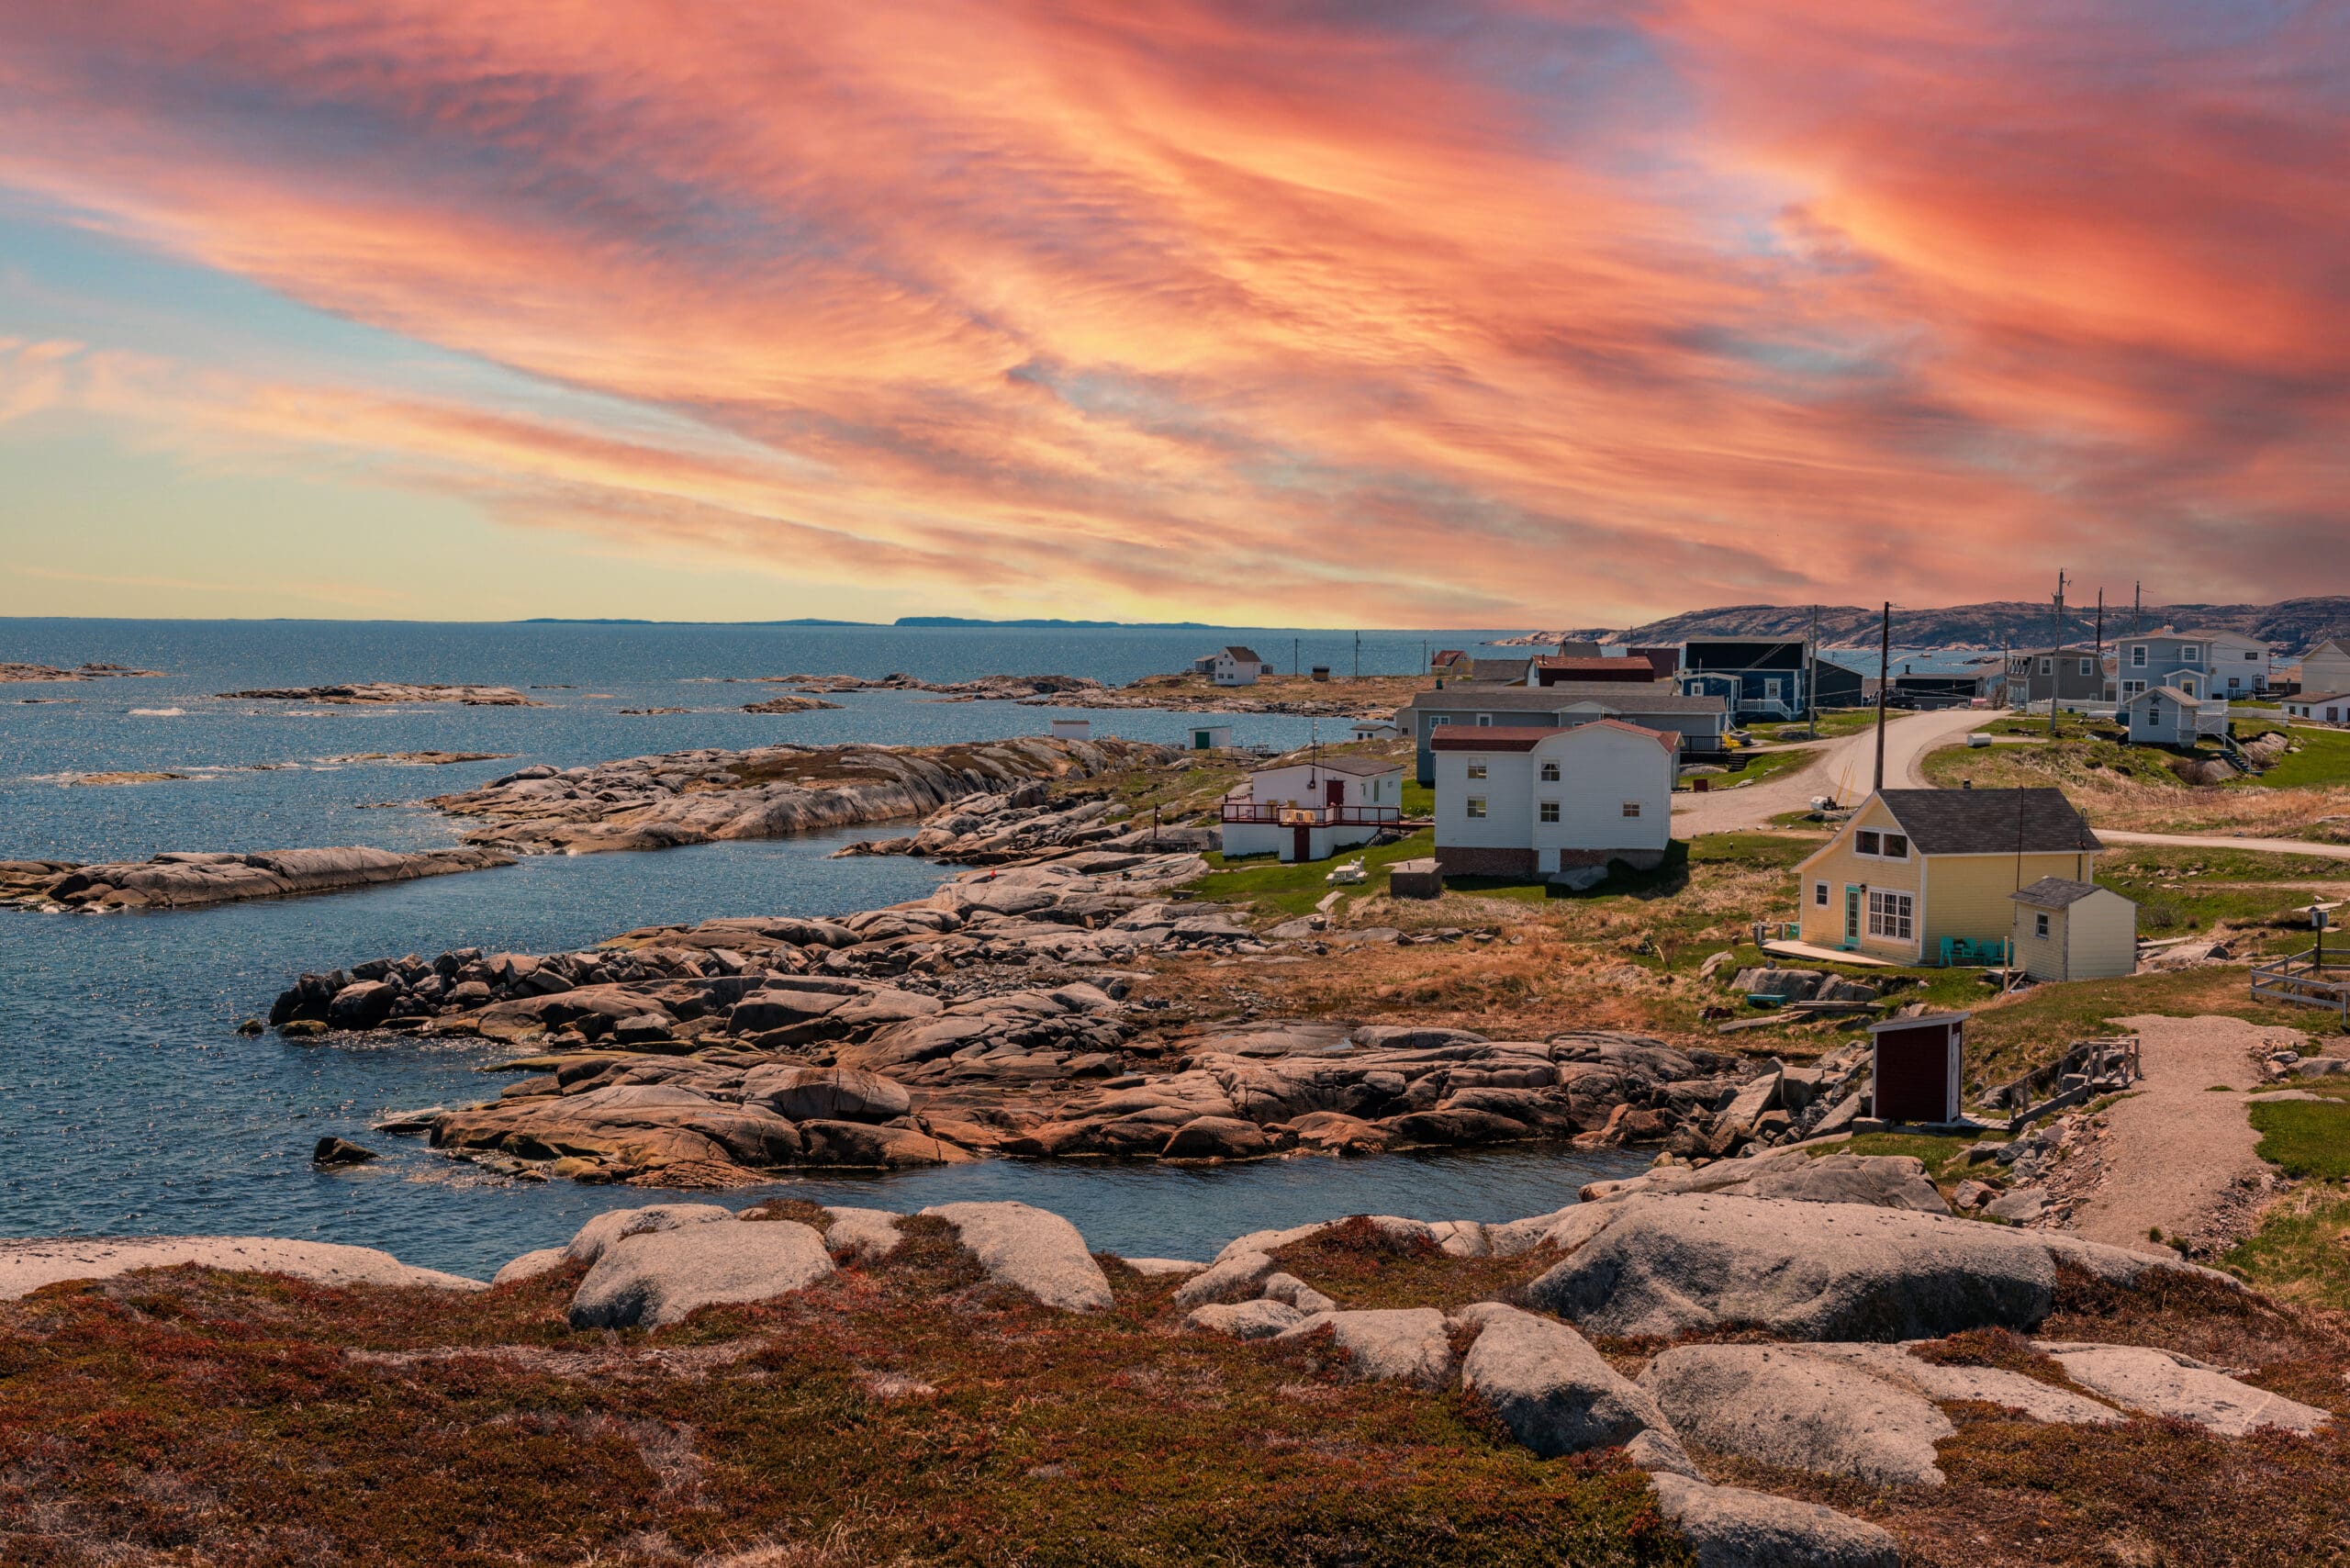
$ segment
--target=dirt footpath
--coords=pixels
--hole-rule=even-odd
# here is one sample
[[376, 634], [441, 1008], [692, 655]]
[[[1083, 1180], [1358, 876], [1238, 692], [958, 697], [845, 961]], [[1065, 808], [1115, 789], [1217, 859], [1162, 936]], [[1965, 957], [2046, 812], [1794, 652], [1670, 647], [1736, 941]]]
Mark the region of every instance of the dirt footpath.
[[[2185, 1018], [2142, 1015], [2115, 1021], [2141, 1037], [2144, 1079], [2136, 1092], [2103, 1112], [2108, 1129], [2098, 1147], [2104, 1168], [2098, 1188], [2076, 1207], [2072, 1229], [2088, 1239], [2149, 1249], [2148, 1228], [2158, 1226], [2165, 1238], [2197, 1236], [2220, 1214], [2236, 1180], [2261, 1172], [2244, 1092], [2262, 1086], [2255, 1055], [2306, 1043], [2300, 1031], [2255, 1025], [2242, 1019], [2211, 1015]], [[2221, 1083], [2235, 1092], [2212, 1092]]]

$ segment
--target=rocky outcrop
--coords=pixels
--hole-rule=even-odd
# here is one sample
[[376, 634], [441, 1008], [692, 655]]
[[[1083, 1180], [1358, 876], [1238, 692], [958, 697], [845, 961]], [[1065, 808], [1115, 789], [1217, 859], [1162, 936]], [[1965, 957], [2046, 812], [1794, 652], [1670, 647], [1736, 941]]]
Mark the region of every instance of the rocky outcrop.
[[1653, 1398], [1678, 1434], [1705, 1449], [1736, 1454], [1780, 1466], [1888, 1484], [1942, 1484], [1945, 1477], [1936, 1462], [1936, 1444], [1957, 1429], [1928, 1399], [1839, 1361], [1817, 1359], [1783, 1346], [1708, 1344], [1673, 1347], [1654, 1358], [1638, 1385]]
[[835, 852], [835, 856], [904, 855], [964, 865], [994, 866], [1033, 863], [1083, 849], [1151, 854], [1173, 850], [1205, 851], [1221, 847], [1221, 828], [1214, 825], [1134, 824], [1125, 809], [1106, 794], [1075, 791], [1054, 795], [1036, 783], [1011, 790], [952, 801], [925, 817], [915, 834], [890, 839], [861, 841]]
[[786, 695], [741, 705], [740, 711], [746, 713], [773, 715], [789, 714], [815, 711], [838, 710], [843, 705], [803, 695]]
[[407, 853], [354, 846], [251, 853], [165, 853], [145, 862], [79, 866], [40, 862], [0, 862], [0, 905], [55, 911], [181, 910], [241, 901], [332, 891], [512, 865], [512, 857], [486, 848], [468, 847]]
[[1559, 1322], [1497, 1303], [1483, 1303], [1462, 1309], [1457, 1318], [1478, 1328], [1477, 1336], [1461, 1364], [1462, 1389], [1484, 1402], [1521, 1444], [1544, 1458], [1629, 1443], [1643, 1433], [1657, 1433], [1657, 1459], [1678, 1453], [1680, 1442], [1651, 1394], [1621, 1375], [1573, 1329]]
[[1659, 1338], [1720, 1327], [1753, 1327], [1783, 1338], [1812, 1339], [1904, 1339], [1992, 1327], [2035, 1328], [2053, 1307], [2058, 1259], [2123, 1283], [2150, 1269], [2189, 1266], [2051, 1233], [2013, 1229], [1946, 1215], [1851, 1204], [1775, 1201], [1716, 1193], [1639, 1197], [1601, 1205], [1584, 1220], [1571, 1256], [1528, 1286], [1528, 1300], [1598, 1333]]
[[805, 1288], [834, 1271], [820, 1235], [811, 1226], [792, 1221], [728, 1218], [722, 1222], [625, 1234], [604, 1248], [575, 1294], [567, 1316], [573, 1328], [661, 1327], [675, 1324], [704, 1305], [762, 1301]]
[[430, 803], [447, 813], [481, 822], [463, 835], [469, 841], [530, 853], [643, 850], [719, 840], [778, 837], [818, 828], [923, 816], [956, 800], [1012, 789], [1037, 779], [1081, 778], [1165, 760], [1178, 755], [1167, 747], [1114, 740], [1094, 742], [1024, 738], [981, 745], [930, 747], [867, 745], [763, 747], [739, 752], [707, 750], [644, 756], [561, 770], [542, 764], [509, 774], [479, 789], [436, 797]]
[[2332, 1424], [2332, 1413], [2244, 1383], [2198, 1360], [2165, 1350], [2138, 1346], [2046, 1342], [2036, 1348], [2053, 1355], [2069, 1378], [2092, 1393], [2129, 1409], [2152, 1416], [2197, 1423], [2222, 1436], [2236, 1437], [2266, 1427], [2308, 1436]]
[[332, 705], [377, 705], [438, 702], [478, 706], [545, 706], [509, 687], [480, 685], [384, 682], [380, 681], [291, 689], [261, 689], [218, 693], [223, 700], [290, 701]]
[[15, 1300], [47, 1285], [62, 1282], [108, 1279], [132, 1271], [191, 1265], [226, 1271], [282, 1274], [326, 1285], [423, 1286], [464, 1291], [483, 1289], [481, 1282], [403, 1263], [388, 1253], [371, 1249], [306, 1240], [248, 1237], [146, 1237], [118, 1240], [73, 1238], [0, 1241], [0, 1300]]
[[1900, 1553], [1893, 1537], [1882, 1529], [1824, 1506], [1664, 1472], [1651, 1473], [1661, 1512], [1687, 1540], [1699, 1568], [1900, 1568]]
[[0, 684], [74, 681], [120, 678], [153, 678], [164, 675], [162, 671], [135, 668], [113, 664], [84, 664], [78, 666], [63, 667], [25, 663], [0, 663]]
[[946, 1204], [923, 1210], [921, 1215], [940, 1219], [954, 1226], [964, 1248], [974, 1254], [995, 1283], [1021, 1292], [1046, 1305], [1067, 1311], [1107, 1310], [1113, 1299], [1106, 1276], [1074, 1226], [1058, 1215], [1013, 1201]]

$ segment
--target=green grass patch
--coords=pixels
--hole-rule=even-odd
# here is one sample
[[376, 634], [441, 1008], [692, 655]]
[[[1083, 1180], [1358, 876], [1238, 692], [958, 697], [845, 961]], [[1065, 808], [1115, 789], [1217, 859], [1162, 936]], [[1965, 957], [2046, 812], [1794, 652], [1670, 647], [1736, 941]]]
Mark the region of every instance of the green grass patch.
[[2277, 1101], [2250, 1105], [2251, 1125], [2262, 1135], [2256, 1153], [2289, 1176], [2333, 1181], [2350, 1180], [2350, 1103]]
[[1221, 854], [1210, 854], [1209, 863], [1217, 868], [1186, 885], [1199, 898], [1227, 903], [1254, 903], [1263, 912], [1292, 916], [1309, 913], [1323, 895], [1337, 886], [1326, 881], [1328, 872], [1359, 856], [1371, 875], [1367, 882], [1343, 888], [1348, 897], [1386, 892], [1388, 868], [1396, 861], [1427, 857], [1434, 852], [1434, 829], [1423, 829], [1391, 846], [1345, 853], [1327, 860], [1288, 864], [1253, 857], [1227, 864]]
[[2350, 1312], [2350, 1195], [2332, 1186], [2279, 1204], [2266, 1215], [2255, 1233], [2230, 1251], [2222, 1261], [2257, 1289], [2283, 1300], [2310, 1303], [2338, 1312]]
[[2257, 777], [2240, 779], [2232, 788], [2325, 788], [2350, 785], [2350, 732], [2296, 727], [2290, 734], [2299, 749], [2288, 752]]
[[[1876, 720], [1875, 710], [1871, 708], [1824, 711], [1817, 716], [1817, 739], [1827, 740], [1843, 737], [1874, 727]], [[1751, 732], [1759, 737], [1775, 742], [1797, 742], [1814, 738], [1810, 728], [1803, 722], [1752, 726]]]
[[[1964, 1176], [1968, 1151], [1986, 1135], [1975, 1133], [1943, 1136], [1890, 1133], [1869, 1133], [1858, 1135], [1841, 1144], [1822, 1147], [1810, 1152], [1816, 1157], [1841, 1153], [1867, 1156], [1905, 1156], [1919, 1159], [1925, 1166], [1929, 1178], [1941, 1185]], [[1992, 1141], [2007, 1141], [2003, 1132]]]

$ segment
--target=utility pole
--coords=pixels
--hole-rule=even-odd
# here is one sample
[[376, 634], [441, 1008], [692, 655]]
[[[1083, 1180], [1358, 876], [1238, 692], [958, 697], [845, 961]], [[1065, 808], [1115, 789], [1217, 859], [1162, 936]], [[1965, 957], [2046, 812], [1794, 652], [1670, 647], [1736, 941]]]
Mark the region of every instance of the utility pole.
[[2057, 734], [2057, 695], [2061, 688], [2063, 617], [2065, 574], [2061, 568], [2053, 604], [2053, 636], [2050, 662], [2052, 684], [2050, 693], [2049, 734], [2052, 741]]
[[1807, 714], [1809, 738], [1817, 740], [1817, 718], [1816, 688], [1818, 669], [1818, 607], [1816, 603], [1811, 608], [1810, 625], [1807, 646], [1805, 675]]
[[1299, 651], [1302, 639], [1293, 637], [1292, 642], [1292, 674], [1293, 679], [1301, 673], [1300, 665], [1300, 655]]
[[2143, 585], [2141, 581], [2133, 583], [2133, 610], [2132, 624], [2132, 636], [2137, 636], [2142, 631]]
[[1887, 600], [1884, 606], [1881, 633], [1880, 681], [1877, 700], [1874, 791], [1881, 791], [1884, 787], [1885, 765], [1885, 730], [1886, 719], [1886, 689], [1889, 678], [1890, 604]]
[[1360, 633], [1358, 630], [1354, 634], [1353, 670], [1353, 678], [1359, 680], [1360, 677], [1360, 655], [1361, 649]]
[[2095, 641], [2095, 666], [2099, 699], [2103, 698], [2102, 675], [2102, 651], [2103, 590], [2100, 585], [2098, 594]]

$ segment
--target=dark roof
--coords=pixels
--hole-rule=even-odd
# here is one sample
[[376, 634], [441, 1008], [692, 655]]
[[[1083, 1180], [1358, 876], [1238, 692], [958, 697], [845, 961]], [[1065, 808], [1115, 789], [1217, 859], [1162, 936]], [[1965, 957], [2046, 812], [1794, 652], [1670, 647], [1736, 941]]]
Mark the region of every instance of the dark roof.
[[1610, 656], [1561, 656], [1544, 655], [1534, 660], [1539, 669], [1567, 672], [1591, 672], [1606, 678], [1621, 678], [1637, 669], [1647, 670], [1647, 674], [1633, 678], [1652, 680], [1656, 678], [1653, 663], [1644, 656], [1625, 655]]
[[2284, 702], [2305, 704], [2333, 702], [2350, 699], [2350, 692], [2331, 693], [2300, 693], [2281, 699]]
[[2011, 901], [2043, 909], [2062, 909], [2103, 890], [2094, 883], [2052, 877], [2040, 879], [2010, 894]]
[[1516, 658], [1475, 658], [1471, 661], [1472, 679], [1478, 681], [1523, 681], [1532, 655], [1523, 655]]
[[1221, 651], [1239, 663], [1252, 663], [1261, 665], [1265, 662], [1253, 650], [1244, 646], [1235, 645], [1228, 645]]
[[1561, 726], [1461, 726], [1440, 729], [1431, 737], [1431, 748], [1438, 750], [1508, 751], [1529, 751], [1543, 739], [1564, 732]]
[[1562, 682], [1548, 687], [1453, 687], [1418, 691], [1404, 708], [1411, 711], [1515, 711], [1554, 713], [1588, 701], [1606, 710], [1628, 713], [1718, 713], [1726, 711], [1723, 699], [1716, 695], [1683, 695], [1669, 682]]
[[1252, 774], [1281, 771], [1299, 767], [1316, 767], [1322, 771], [1362, 778], [1376, 777], [1402, 770], [1403, 762], [1360, 756], [1342, 755], [1323, 757], [1317, 760], [1306, 759], [1267, 765], [1251, 769]]
[[1921, 854], [2046, 853], [2100, 850], [2104, 846], [2061, 790], [2049, 787], [2018, 790], [1964, 790], [1909, 789], [1882, 790], [1879, 796]]

